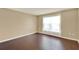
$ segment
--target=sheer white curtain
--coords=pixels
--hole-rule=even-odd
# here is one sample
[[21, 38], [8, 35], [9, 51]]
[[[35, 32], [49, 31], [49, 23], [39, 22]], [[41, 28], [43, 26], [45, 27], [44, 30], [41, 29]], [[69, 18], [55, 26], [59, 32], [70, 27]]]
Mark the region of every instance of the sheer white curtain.
[[58, 16], [55, 16], [43, 17], [43, 31], [47, 31], [54, 32], [61, 33], [61, 25], [60, 21], [61, 23], [60, 15], [56, 15]]

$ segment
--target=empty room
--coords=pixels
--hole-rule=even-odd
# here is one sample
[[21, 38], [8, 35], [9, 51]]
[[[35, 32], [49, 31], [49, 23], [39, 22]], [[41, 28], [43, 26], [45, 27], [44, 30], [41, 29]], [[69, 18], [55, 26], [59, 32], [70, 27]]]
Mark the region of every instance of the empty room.
[[0, 50], [79, 50], [79, 9], [77, 8], [0, 8]]

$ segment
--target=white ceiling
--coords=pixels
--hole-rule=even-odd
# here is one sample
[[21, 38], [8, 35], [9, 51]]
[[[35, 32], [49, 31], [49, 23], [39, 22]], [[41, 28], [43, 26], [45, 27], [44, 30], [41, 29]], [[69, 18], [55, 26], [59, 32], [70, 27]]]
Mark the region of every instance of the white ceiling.
[[71, 8], [11, 8], [9, 9], [14, 10], [26, 13], [28, 14], [37, 15], [47, 14], [53, 12], [51, 13], [56, 12], [66, 10]]

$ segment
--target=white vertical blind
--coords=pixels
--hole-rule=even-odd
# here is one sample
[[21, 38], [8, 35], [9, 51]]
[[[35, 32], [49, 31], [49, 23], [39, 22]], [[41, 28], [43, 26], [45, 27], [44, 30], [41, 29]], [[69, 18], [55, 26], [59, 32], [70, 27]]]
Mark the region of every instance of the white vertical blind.
[[60, 15], [56, 15], [58, 16], [55, 16], [43, 17], [43, 31], [47, 31], [54, 32], [61, 33], [61, 25], [60, 21], [61, 23]]

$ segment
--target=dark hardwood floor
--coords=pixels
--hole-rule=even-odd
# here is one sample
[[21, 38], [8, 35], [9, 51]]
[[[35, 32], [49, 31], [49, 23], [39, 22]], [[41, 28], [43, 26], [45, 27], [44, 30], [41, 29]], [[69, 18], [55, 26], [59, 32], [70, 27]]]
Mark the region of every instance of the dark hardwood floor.
[[18, 38], [14, 40], [12, 40], [2, 43], [0, 43], [0, 50], [79, 50], [79, 47], [77, 42], [75, 41], [64, 39], [60, 38], [62, 39], [54, 37], [42, 34], [36, 33], [38, 34], [29, 35], [24, 37]]

